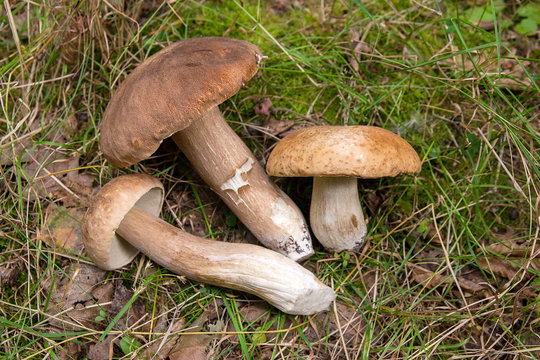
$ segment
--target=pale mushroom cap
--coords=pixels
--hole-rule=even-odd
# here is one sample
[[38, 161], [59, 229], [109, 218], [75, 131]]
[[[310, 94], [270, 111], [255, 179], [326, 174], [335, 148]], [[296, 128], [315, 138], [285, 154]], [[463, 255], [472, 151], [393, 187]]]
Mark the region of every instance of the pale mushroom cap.
[[347, 177], [374, 178], [392, 176], [408, 173], [418, 173], [421, 169], [421, 162], [418, 155], [409, 143], [396, 134], [382, 128], [371, 126], [315, 126], [298, 130], [282, 139], [276, 146], [270, 155], [266, 167], [267, 173], [272, 176], [289, 177]]
[[146, 174], [132, 174], [113, 179], [103, 187], [95, 197], [83, 220], [82, 229], [83, 239], [87, 254], [98, 267], [107, 270], [114, 270], [127, 264], [140, 252], [116, 234], [116, 230], [126, 214], [135, 206], [136, 206], [157, 217], [161, 210], [164, 193], [163, 185], [156, 179]]
[[250, 43], [236, 39], [213, 37], [200, 37], [181, 41], [173, 44], [156, 53], [141, 64], [121, 83], [111, 99], [104, 114], [100, 130], [101, 136], [100, 146], [106, 158], [115, 166], [127, 166], [145, 159], [155, 152], [163, 140], [188, 126], [211, 109], [234, 95], [257, 72], [259, 63], [263, 56], [258, 48]]

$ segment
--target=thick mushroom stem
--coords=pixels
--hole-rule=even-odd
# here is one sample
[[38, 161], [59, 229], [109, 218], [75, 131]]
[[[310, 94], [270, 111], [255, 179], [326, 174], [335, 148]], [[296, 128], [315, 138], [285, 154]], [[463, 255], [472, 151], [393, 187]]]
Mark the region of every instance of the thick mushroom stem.
[[205, 182], [216, 192], [259, 241], [269, 248], [287, 256], [296, 261], [301, 261], [314, 254], [308, 229], [302, 214], [294, 202], [274, 184], [248, 148], [227, 123], [217, 106], [200, 119], [181, 131], [173, 135], [173, 139], [189, 160]]
[[219, 242], [198, 237], [185, 232], [146, 212], [135, 206], [125, 216], [116, 231], [118, 235], [161, 265], [176, 273], [193, 280], [247, 292], [258, 296], [286, 313], [306, 315], [327, 309], [335, 297], [334, 291], [322, 283], [310, 272], [292, 260], [275, 252], [256, 245]]
[[316, 237], [319, 241], [326, 249], [337, 252], [347, 250], [359, 250], [363, 243], [367, 233], [367, 228], [364, 219], [363, 213], [359, 199], [357, 184], [357, 179], [353, 177], [314, 177], [310, 215], [310, 219], [311, 227]]

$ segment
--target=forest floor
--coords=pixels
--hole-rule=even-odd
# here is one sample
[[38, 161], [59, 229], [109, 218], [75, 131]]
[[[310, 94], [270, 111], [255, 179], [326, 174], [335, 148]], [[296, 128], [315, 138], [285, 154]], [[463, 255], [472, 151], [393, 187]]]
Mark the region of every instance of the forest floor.
[[[296, 1], [196, 1], [120, 0], [40, 1], [4, 0], [0, 12], [0, 262], [0, 358], [5, 359], [186, 359], [449, 359], [453, 358], [540, 359], [540, 249], [539, 238], [540, 134], [539, 103], [540, 5], [523, 1], [380, 1], [376, 0]], [[316, 254], [302, 264], [335, 290], [338, 297], [329, 310], [310, 316], [289, 316], [253, 296], [187, 280], [140, 254], [131, 264], [114, 271], [100, 271], [87, 256], [81, 241], [80, 222], [93, 195], [111, 179], [123, 174], [147, 173], [161, 180], [167, 193], [162, 213], [167, 222], [195, 235], [230, 242], [256, 242], [247, 229], [207, 186], [172, 142], [166, 140], [152, 158], [126, 168], [112, 167], [99, 150], [99, 126], [108, 102], [120, 83], [141, 62], [173, 42], [200, 36], [225, 36], [250, 41], [267, 57], [254, 78], [220, 107], [227, 121], [264, 165], [276, 141], [297, 128], [316, 125], [376, 125], [399, 134], [415, 148], [423, 162], [420, 174], [358, 182], [369, 231], [365, 246], [358, 252], [327, 253], [314, 239]], [[274, 179], [308, 217], [312, 183], [308, 178]]]

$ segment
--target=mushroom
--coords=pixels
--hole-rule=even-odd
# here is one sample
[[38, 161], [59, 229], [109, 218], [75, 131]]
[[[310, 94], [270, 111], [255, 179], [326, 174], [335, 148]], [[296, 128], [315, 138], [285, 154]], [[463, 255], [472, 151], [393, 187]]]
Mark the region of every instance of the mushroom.
[[136, 163], [152, 155], [164, 139], [171, 136], [206, 183], [215, 191], [261, 243], [297, 261], [303, 260], [314, 254], [309, 231], [301, 212], [291, 199], [272, 182], [250, 150], [228, 125], [217, 106], [236, 93], [256, 72], [263, 56], [255, 45], [240, 40], [217, 38], [194, 38], [175, 43], [152, 56], [137, 67], [120, 85], [108, 105], [102, 121], [100, 146], [105, 156], [112, 165], [123, 167]]
[[176, 273], [196, 281], [247, 292], [258, 296], [286, 313], [307, 315], [327, 309], [335, 297], [334, 291], [320, 281], [310, 272], [299, 264], [285, 256], [260, 246], [249, 244], [229, 243], [201, 238], [185, 232], [158, 218], [162, 204], [164, 191], [161, 183], [150, 175], [140, 174], [133, 174], [117, 177], [104, 186], [94, 198], [83, 220], [82, 230], [85, 247], [88, 255], [98, 267], [107, 270], [117, 269], [127, 264], [141, 251], [159, 264]]
[[417, 154], [410, 144], [399, 136], [387, 130], [372, 126], [317, 126], [302, 129], [288, 135], [277, 144], [268, 159], [266, 170], [271, 176], [292, 177], [314, 177], [310, 213], [310, 224], [316, 237], [325, 248], [332, 251], [359, 250], [367, 234], [367, 229], [358, 195], [357, 178], [374, 178], [392, 176], [408, 173], [418, 173], [421, 168], [421, 162]]

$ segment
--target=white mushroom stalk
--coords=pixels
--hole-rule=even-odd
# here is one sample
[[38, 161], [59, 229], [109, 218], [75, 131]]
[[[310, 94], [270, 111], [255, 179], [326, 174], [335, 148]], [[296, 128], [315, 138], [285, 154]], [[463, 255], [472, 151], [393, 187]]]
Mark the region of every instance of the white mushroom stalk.
[[367, 229], [358, 193], [357, 178], [377, 178], [419, 172], [422, 166], [418, 155], [409, 143], [394, 133], [374, 126], [318, 126], [301, 129], [287, 136], [276, 145], [268, 160], [266, 170], [270, 175], [291, 177], [295, 176], [314, 177], [310, 215], [310, 224], [316, 237], [326, 249], [337, 252], [346, 250], [359, 251], [366, 237]]
[[147, 158], [154, 153], [165, 138], [172, 137], [191, 162], [196, 170], [262, 244], [297, 261], [302, 261], [314, 254], [309, 232], [302, 214], [292, 200], [274, 185], [249, 149], [229, 126], [217, 106], [237, 93], [240, 88], [253, 77], [263, 56], [255, 45], [235, 39], [214, 37], [188, 39], [171, 45], [151, 57], [138, 66], [120, 85], [108, 105], [101, 126], [101, 149], [110, 163], [116, 166], [128, 166]]
[[356, 251], [360, 250], [363, 244], [367, 234], [367, 230], [362, 209], [359, 199], [357, 183], [357, 179], [348, 177], [314, 177], [313, 184], [310, 212], [310, 220], [312, 229], [316, 237], [328, 250], [333, 251], [351, 250]]
[[87, 213], [83, 222], [83, 236], [88, 254], [99, 267], [109, 270], [120, 267], [128, 263], [141, 251], [157, 263], [192, 280], [251, 293], [265, 300], [284, 312], [291, 314], [307, 315], [327, 309], [335, 297], [334, 291], [320, 281], [310, 272], [294, 261], [278, 253], [256, 245], [246, 244], [227, 243], [201, 238], [183, 231], [156, 217], [162, 202], [163, 188], [158, 181], [147, 175], [138, 174], [118, 177], [104, 186], [95, 198]]

